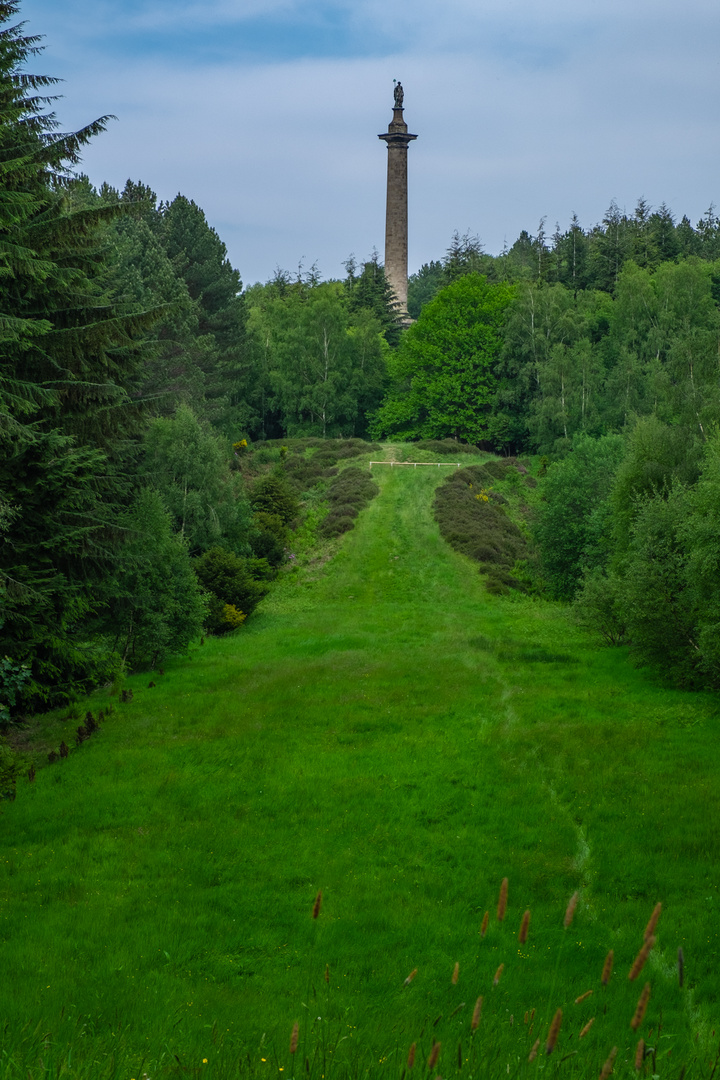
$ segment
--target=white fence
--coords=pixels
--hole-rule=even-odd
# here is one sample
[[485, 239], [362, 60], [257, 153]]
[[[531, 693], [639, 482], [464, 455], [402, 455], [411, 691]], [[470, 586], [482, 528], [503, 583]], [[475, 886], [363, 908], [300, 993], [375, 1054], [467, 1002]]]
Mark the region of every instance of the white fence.
[[386, 461], [370, 461], [370, 469], [375, 465], [387, 465], [393, 467], [400, 467], [435, 466], [440, 467], [444, 466], [451, 467], [461, 467], [461, 463], [433, 462], [408, 462]]

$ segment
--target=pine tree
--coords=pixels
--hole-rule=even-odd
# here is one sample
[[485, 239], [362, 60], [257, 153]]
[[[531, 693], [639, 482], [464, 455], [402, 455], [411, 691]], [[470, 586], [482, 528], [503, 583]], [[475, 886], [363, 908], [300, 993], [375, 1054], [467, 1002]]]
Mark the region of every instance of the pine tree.
[[139, 409], [132, 404], [127, 389], [141, 359], [132, 336], [148, 318], [129, 314], [114, 306], [103, 287], [101, 269], [106, 224], [118, 211], [114, 208], [89, 209], [72, 198], [71, 171], [84, 145], [106, 126], [107, 116], [70, 135], [58, 135], [49, 90], [56, 80], [26, 73], [25, 66], [38, 52], [38, 38], [24, 35], [22, 25], [9, 25], [18, 13], [18, 0], [0, 1], [0, 271], [3, 281], [0, 327], [0, 505], [10, 513], [0, 542], [0, 652], [17, 664], [32, 662], [32, 678], [25, 699], [34, 705], [68, 696], [107, 669], [107, 654], [98, 654], [81, 629], [98, 604], [95, 586], [108, 572], [121, 539], [112, 518], [112, 506], [127, 496], [128, 484], [123, 475], [140, 423]]

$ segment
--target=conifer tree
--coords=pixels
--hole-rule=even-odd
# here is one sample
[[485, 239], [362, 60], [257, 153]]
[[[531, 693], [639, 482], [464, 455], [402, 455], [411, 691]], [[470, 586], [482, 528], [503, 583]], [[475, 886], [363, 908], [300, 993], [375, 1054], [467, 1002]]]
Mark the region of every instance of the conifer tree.
[[133, 336], [145, 319], [116, 308], [103, 289], [100, 272], [104, 224], [117, 212], [114, 208], [91, 209], [73, 204], [69, 181], [83, 146], [106, 126], [107, 116], [70, 135], [56, 134], [51, 78], [26, 73], [26, 65], [39, 51], [37, 38], [25, 35], [22, 24], [11, 24], [20, 9], [17, 0], [0, 0], [0, 274], [3, 280], [0, 325], [0, 504], [8, 511], [0, 545], [0, 652], [16, 664], [32, 663], [32, 680], [26, 685], [31, 705], [60, 698], [95, 679], [107, 661], [89, 645], [80, 628], [98, 604], [95, 585], [109, 571], [120, 537], [112, 519], [112, 506], [128, 494], [123, 474], [141, 419], [126, 390], [140, 360]]

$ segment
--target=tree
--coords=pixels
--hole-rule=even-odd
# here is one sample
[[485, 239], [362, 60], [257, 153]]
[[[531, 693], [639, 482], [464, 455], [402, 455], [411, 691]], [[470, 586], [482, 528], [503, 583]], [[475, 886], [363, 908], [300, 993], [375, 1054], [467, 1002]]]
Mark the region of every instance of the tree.
[[221, 438], [200, 421], [188, 406], [182, 405], [172, 418], [158, 418], [151, 424], [144, 442], [144, 454], [140, 471], [145, 480], [156, 488], [171, 516], [174, 528], [183, 538], [191, 554], [197, 554], [219, 543], [239, 553], [247, 550], [250, 517], [249, 506], [243, 495], [241, 476], [230, 468], [230, 449]]
[[6, 26], [19, 10], [16, 1], [0, 2], [0, 226], [0, 273], [4, 277], [0, 338], [0, 502], [12, 512], [0, 544], [0, 589], [3, 594], [0, 652], [16, 663], [31, 663], [32, 677], [24, 690], [24, 703], [32, 707], [63, 700], [108, 673], [114, 661], [87, 637], [88, 618], [98, 610], [98, 586], [111, 570], [122, 542], [114, 515], [130, 489], [129, 465], [141, 423], [140, 410], [130, 401], [129, 388], [143, 357], [135, 341], [140, 330], [157, 316], [153, 312], [140, 315], [114, 303], [105, 290], [101, 269], [107, 224], [119, 213], [116, 207], [89, 208], [74, 201], [70, 173], [84, 145], [106, 126], [105, 117], [70, 135], [54, 135], [53, 97], [46, 92], [56, 80], [26, 73], [25, 64], [38, 51], [36, 38], [24, 36], [21, 26]]
[[394, 385], [371, 426], [375, 436], [387, 435], [406, 439], [455, 437], [474, 442], [486, 438], [495, 378], [494, 371], [501, 345], [501, 333], [514, 292], [513, 287], [502, 284], [490, 285], [482, 275], [467, 274], [448, 285], [423, 309], [417, 322], [409, 328], [390, 364]]
[[442, 262], [438, 260], [434, 260], [429, 263], [423, 264], [415, 274], [410, 275], [408, 282], [408, 311], [413, 319], [417, 319], [424, 305], [430, 301], [445, 283]]
[[362, 307], [350, 312], [344, 286], [339, 282], [316, 283], [281, 280], [251, 290], [249, 297], [249, 332], [258, 368], [264, 371], [266, 400], [263, 407], [281, 428], [279, 433], [294, 436], [360, 436], [366, 433], [366, 411], [377, 407], [381, 398], [386, 368], [387, 343], [380, 324], [368, 308]]
[[113, 636], [112, 645], [131, 669], [141, 669], [155, 666], [171, 655], [184, 652], [192, 640], [200, 636], [206, 615], [207, 605], [190, 560], [184, 540], [173, 532], [171, 520], [159, 494], [150, 487], [139, 492], [132, 508], [120, 517], [120, 525], [129, 534], [118, 570], [107, 590], [108, 616], [105, 633]]
[[552, 595], [560, 599], [571, 599], [578, 590], [585, 572], [604, 567], [611, 552], [611, 508], [610, 495], [615, 475], [623, 457], [624, 444], [621, 435], [611, 435], [596, 439], [579, 434], [574, 440], [572, 451], [564, 460], [553, 463], [548, 471], [534, 532], [540, 551], [542, 569]]
[[378, 260], [378, 255], [375, 251], [371, 258], [361, 265], [359, 274], [356, 273], [357, 268], [352, 257], [346, 262], [347, 276], [345, 282], [348, 312], [357, 313], [364, 311], [373, 316], [380, 327], [388, 344], [395, 348], [399, 342], [402, 328], [398, 318], [398, 305], [391, 286], [388, 281], [383, 267]]
[[171, 203], [159, 206], [162, 217], [161, 242], [177, 274], [184, 280], [191, 298], [197, 305], [200, 335], [212, 335], [216, 349], [205, 369], [205, 391], [207, 415], [228, 437], [244, 429], [250, 417], [244, 399], [247, 385], [254, 377], [246, 340], [246, 310], [240, 276], [227, 257], [227, 249], [215, 230], [208, 223], [202, 210], [192, 201], [179, 194]]

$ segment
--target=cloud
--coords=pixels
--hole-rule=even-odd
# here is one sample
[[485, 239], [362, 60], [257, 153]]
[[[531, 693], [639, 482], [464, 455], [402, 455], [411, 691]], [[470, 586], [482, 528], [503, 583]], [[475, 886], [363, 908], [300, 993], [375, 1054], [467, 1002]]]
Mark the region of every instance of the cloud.
[[[165, 53], [116, 52], [109, 46], [73, 48], [69, 30], [58, 45], [50, 34], [43, 68], [67, 79], [58, 113], [64, 127], [78, 126], [107, 111], [121, 119], [86, 152], [85, 167], [95, 183], [142, 179], [166, 199], [180, 191], [200, 204], [226, 243], [246, 282], [269, 278], [277, 264], [292, 269], [303, 256], [327, 275], [342, 275], [342, 262], [352, 251], [360, 258], [384, 246], [385, 149], [376, 137], [389, 123], [393, 77], [403, 80], [407, 122], [419, 137], [410, 150], [410, 270], [443, 253], [454, 229], [477, 231], [493, 253], [546, 216], [548, 232], [576, 211], [586, 227], [601, 219], [612, 197], [631, 211], [639, 195], [697, 219], [718, 193], [720, 126], [715, 107], [717, 75], [715, 48], [720, 10], [698, 0], [680, 11], [665, 1], [638, 0], [631, 5], [614, 0], [482, 0], [450, 0], [442, 7], [424, 0], [414, 4], [365, 0], [348, 12], [342, 3], [333, 6], [372, 31], [384, 49], [353, 56], [224, 56], [220, 63], [168, 47]], [[252, 22], [251, 6], [218, 2], [203, 4], [209, 19], [223, 10], [228, 21], [244, 12]], [[137, 2], [130, 12], [146, 16], [170, 6]], [[179, 17], [190, 18], [195, 5], [180, 6]], [[84, 7], [78, 0], [69, 6], [77, 18]], [[39, 9], [46, 0], [30, 0], [25, 7]]]

